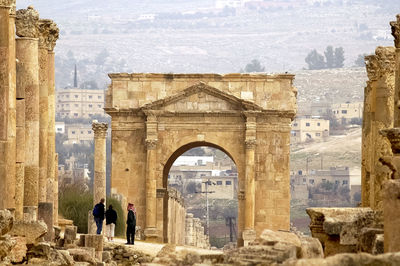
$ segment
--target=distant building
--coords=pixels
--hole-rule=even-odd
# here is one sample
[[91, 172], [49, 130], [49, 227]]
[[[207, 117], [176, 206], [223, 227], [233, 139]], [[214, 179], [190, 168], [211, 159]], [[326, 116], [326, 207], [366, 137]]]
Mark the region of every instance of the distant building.
[[[201, 191], [205, 192], [206, 190], [206, 185], [207, 187], [207, 191], [210, 192], [208, 196], [211, 199], [233, 199], [236, 197], [237, 193], [237, 175], [234, 175], [230, 176], [205, 176], [201, 179], [202, 181], [202, 187]], [[205, 183], [208, 182], [208, 185]]]
[[342, 121], [349, 122], [353, 119], [362, 119], [363, 109], [363, 102], [356, 102], [352, 103], [346, 103], [332, 104], [331, 109], [331, 111], [333, 115], [336, 119], [338, 121]]
[[87, 185], [88, 184], [90, 180], [88, 166], [87, 164], [80, 164], [73, 155], [71, 157], [65, 160], [65, 165], [60, 164], [58, 167], [58, 176], [59, 184], [64, 185], [69, 185], [77, 183], [84, 185], [88, 188]]
[[89, 144], [91, 140], [92, 142], [94, 139], [94, 134], [92, 130], [92, 125], [88, 124], [89, 125], [83, 124], [68, 124], [66, 127], [65, 132], [67, 136], [67, 141], [63, 143], [66, 144], [70, 144], [68, 145], [77, 144]]
[[104, 116], [104, 101], [105, 99], [104, 90], [89, 90], [74, 88], [69, 88], [67, 89], [56, 90], [56, 115], [62, 118], [89, 118], [95, 115], [100, 115]]
[[310, 108], [310, 112], [311, 116], [317, 116], [326, 118], [329, 114], [331, 110], [331, 104], [326, 102], [312, 102]]
[[213, 163], [214, 161], [214, 157], [212, 156], [181, 156], [177, 158], [173, 164], [175, 166], [185, 165], [186, 166], [196, 166], [207, 165], [207, 163]]
[[312, 140], [321, 140], [325, 137], [329, 136], [329, 120], [319, 118], [309, 117], [298, 117], [292, 122], [291, 133], [291, 143], [300, 143]]
[[65, 132], [65, 123], [63, 122], [57, 122], [56, 120], [55, 125], [55, 129], [56, 133], [59, 133], [64, 134]]

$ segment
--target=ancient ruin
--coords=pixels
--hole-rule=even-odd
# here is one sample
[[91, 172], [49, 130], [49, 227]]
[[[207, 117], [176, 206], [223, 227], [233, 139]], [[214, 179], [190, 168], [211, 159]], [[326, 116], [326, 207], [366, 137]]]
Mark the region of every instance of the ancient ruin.
[[[107, 93], [106, 112], [112, 116], [112, 192], [121, 194], [137, 204], [139, 225], [145, 229], [145, 236], [161, 242], [168, 242], [165, 223], [168, 218], [166, 198], [162, 196], [160, 192], [167, 189], [167, 178], [169, 170], [176, 158], [189, 149], [200, 146], [209, 146], [217, 148], [229, 155], [236, 164], [238, 170], [239, 194], [238, 226], [239, 244], [253, 240], [265, 229], [289, 229], [290, 196], [289, 175], [289, 154], [290, 124], [296, 112], [296, 89], [292, 86], [293, 75], [253, 75], [229, 74], [225, 75], [209, 74], [125, 74], [109, 74], [112, 82]], [[139, 191], [138, 187], [146, 188]]]

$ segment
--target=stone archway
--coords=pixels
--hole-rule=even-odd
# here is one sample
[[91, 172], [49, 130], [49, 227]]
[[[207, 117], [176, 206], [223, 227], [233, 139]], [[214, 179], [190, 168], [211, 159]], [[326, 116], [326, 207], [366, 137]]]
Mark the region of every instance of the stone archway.
[[234, 160], [238, 168], [239, 182], [239, 203], [238, 238], [239, 245], [245, 244], [253, 239], [265, 229], [290, 229], [290, 188], [289, 155], [290, 125], [296, 110], [296, 90], [292, 84], [294, 75], [267, 75], [231, 74], [227, 75], [207, 74], [109, 74], [112, 82], [108, 90], [105, 110], [112, 116], [112, 170], [111, 185], [113, 193], [122, 194], [129, 201], [135, 202], [138, 210], [138, 224], [144, 229], [147, 238], [162, 241], [163, 237], [162, 218], [159, 211], [164, 207], [157, 203], [157, 194], [160, 198], [164, 187], [164, 169], [173, 153], [192, 143], [208, 143], [222, 148], [227, 151]]
[[[243, 171], [238, 167], [236, 162], [232, 155], [225, 148], [215, 144], [202, 141], [197, 141], [195, 142], [191, 142], [187, 144], [180, 147], [168, 157], [166, 155], [167, 161], [161, 165], [165, 166], [163, 168], [163, 177], [162, 175], [163, 189], [157, 189], [158, 194], [157, 201], [157, 206], [163, 206], [163, 210], [161, 214], [161, 208], [158, 208], [158, 212], [160, 212], [158, 216], [163, 218], [163, 223], [161, 227], [161, 221], [157, 220], [160, 224], [159, 228], [163, 227], [163, 242], [167, 243], [169, 242], [182, 244], [178, 242], [180, 241], [175, 241], [175, 239], [171, 239], [167, 236], [172, 234], [168, 231], [172, 229], [167, 226], [173, 224], [174, 228], [181, 226], [181, 224], [174, 224], [175, 220], [171, 223], [168, 216], [169, 215], [168, 208], [168, 198], [166, 194], [168, 190], [168, 177], [170, 170], [176, 159], [186, 152], [193, 148], [205, 146], [214, 148], [219, 150], [223, 152], [228, 156], [229, 156], [234, 163], [237, 169], [238, 173]], [[238, 182], [242, 182], [240, 180], [241, 175], [238, 175]], [[242, 228], [242, 225], [237, 227]], [[240, 187], [239, 183], [237, 187]]]

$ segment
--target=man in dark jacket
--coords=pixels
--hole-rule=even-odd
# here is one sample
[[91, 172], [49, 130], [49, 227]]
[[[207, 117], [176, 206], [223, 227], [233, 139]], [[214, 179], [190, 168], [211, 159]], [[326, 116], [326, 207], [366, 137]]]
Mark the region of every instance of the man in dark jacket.
[[136, 211], [134, 205], [135, 204], [129, 203], [127, 208], [128, 212], [127, 219], [127, 233], [126, 231], [127, 239], [127, 244], [130, 245], [128, 244], [134, 245], [135, 230], [136, 224]]
[[108, 209], [105, 214], [106, 218], [106, 234], [108, 241], [113, 241], [114, 234], [115, 230], [115, 227], [117, 219], [117, 213], [113, 208], [111, 204], [110, 204]]
[[105, 210], [105, 206], [104, 204], [105, 200], [103, 197], [98, 204], [96, 204], [93, 210], [93, 213], [94, 219], [96, 223], [97, 228], [97, 232], [95, 232], [99, 235], [100, 233], [101, 235], [102, 229], [104, 218]]

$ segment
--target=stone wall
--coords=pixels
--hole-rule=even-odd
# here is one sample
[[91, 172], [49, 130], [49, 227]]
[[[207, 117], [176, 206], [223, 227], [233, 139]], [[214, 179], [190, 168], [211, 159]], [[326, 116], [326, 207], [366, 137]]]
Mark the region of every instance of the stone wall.
[[185, 233], [186, 231], [185, 240], [185, 245], [198, 247], [201, 248], [210, 248], [209, 238], [204, 232], [204, 227], [203, 227], [199, 218], [194, 218], [193, 214], [189, 213], [186, 216]]
[[186, 210], [184, 205], [184, 201], [182, 196], [177, 190], [172, 188], [168, 188], [168, 243], [180, 245], [185, 245], [185, 228]]

